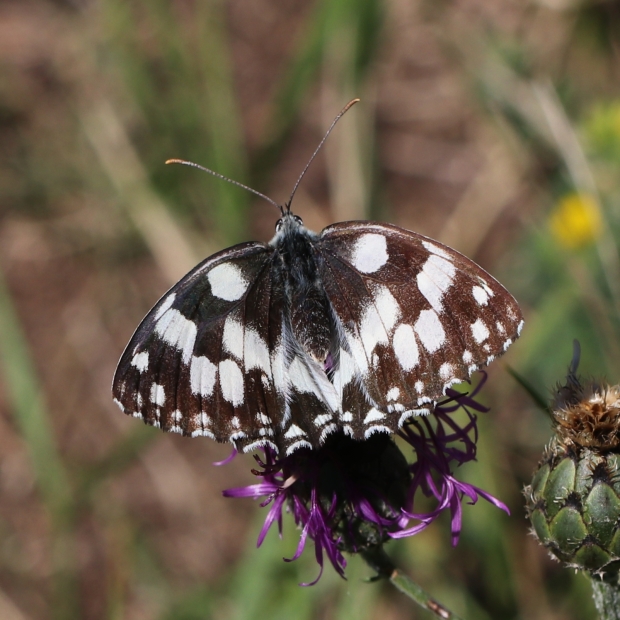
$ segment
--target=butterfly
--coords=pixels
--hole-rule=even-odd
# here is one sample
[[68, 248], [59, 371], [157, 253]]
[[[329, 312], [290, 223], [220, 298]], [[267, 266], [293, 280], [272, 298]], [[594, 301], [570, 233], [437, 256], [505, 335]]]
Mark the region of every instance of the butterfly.
[[206, 436], [247, 452], [267, 446], [282, 454], [320, 447], [332, 433], [341, 432], [361, 441], [376, 433], [395, 433], [410, 417], [429, 413], [451, 385], [462, 381], [506, 351], [520, 333], [524, 322], [518, 303], [505, 288], [477, 264], [451, 248], [422, 235], [388, 224], [359, 221], [335, 223], [318, 234], [304, 227], [302, 219], [291, 211], [291, 201], [302, 177], [334, 125], [355, 100], [338, 115], [299, 178], [288, 202], [283, 206], [247, 187], [280, 208], [275, 235], [269, 243], [246, 242], [218, 252], [200, 263], [162, 297], [139, 325], [120, 359], [113, 381], [113, 396], [122, 411], [160, 429], [188, 436]]

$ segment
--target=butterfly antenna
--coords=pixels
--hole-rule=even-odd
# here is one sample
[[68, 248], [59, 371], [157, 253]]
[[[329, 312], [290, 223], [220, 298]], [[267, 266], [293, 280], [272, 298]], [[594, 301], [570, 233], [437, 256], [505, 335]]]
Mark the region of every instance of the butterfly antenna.
[[180, 159], [170, 159], [165, 162], [165, 164], [181, 164], [197, 168], [214, 176], [242, 188], [260, 197], [274, 205], [284, 214], [282, 206], [277, 204], [276, 202], [267, 196], [256, 190], [239, 182], [229, 178], [223, 175], [196, 163]]
[[313, 161], [336, 124], [345, 113], [354, 105], [361, 100], [357, 98], [350, 101], [338, 114], [335, 118], [316, 149], [298, 178], [291, 193], [290, 197], [286, 205], [288, 211], [290, 212], [290, 206], [294, 196], [300, 183]]

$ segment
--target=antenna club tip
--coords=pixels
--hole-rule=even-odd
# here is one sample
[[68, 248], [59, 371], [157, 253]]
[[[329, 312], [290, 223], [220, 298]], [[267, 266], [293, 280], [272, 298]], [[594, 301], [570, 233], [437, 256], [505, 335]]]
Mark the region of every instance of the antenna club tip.
[[165, 162], [166, 165], [177, 163], [180, 163], [180, 160], [175, 158], [171, 158], [173, 159], [167, 159]]

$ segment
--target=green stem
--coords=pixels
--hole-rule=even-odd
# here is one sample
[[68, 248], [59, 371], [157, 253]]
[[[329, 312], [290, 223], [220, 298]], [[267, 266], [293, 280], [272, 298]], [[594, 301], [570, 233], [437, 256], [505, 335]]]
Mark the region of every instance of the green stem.
[[591, 580], [593, 592], [593, 598], [600, 620], [620, 620], [620, 586], [617, 580], [613, 583], [594, 577]]
[[461, 618], [436, 601], [417, 584], [395, 566], [382, 547], [376, 547], [362, 552], [362, 556], [367, 563], [378, 573], [378, 577], [382, 577], [387, 579], [399, 590], [420, 606], [433, 614], [438, 618], [445, 620], [462, 620]]

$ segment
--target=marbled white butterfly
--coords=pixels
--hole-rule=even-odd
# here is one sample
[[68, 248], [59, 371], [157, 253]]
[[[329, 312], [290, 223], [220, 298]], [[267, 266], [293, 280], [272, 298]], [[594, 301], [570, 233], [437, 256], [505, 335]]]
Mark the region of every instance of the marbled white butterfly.
[[[448, 387], [465, 379], [505, 351], [520, 333], [523, 322], [518, 303], [493, 277], [459, 252], [419, 234], [392, 225], [358, 221], [335, 223], [317, 234], [305, 228], [301, 218], [291, 212], [291, 202], [306, 166], [276, 224], [276, 234], [269, 243], [247, 242], [222, 251], [203, 261], [169, 290], [145, 317], [122, 355], [113, 382], [114, 399], [124, 412], [166, 431], [192, 436], [207, 436], [247, 452], [264, 445], [287, 454], [301, 447], [313, 448], [322, 444], [328, 435], [339, 430], [360, 441], [375, 433], [394, 433], [409, 417], [429, 413]], [[354, 100], [336, 118], [320, 145]]]

